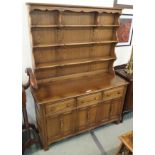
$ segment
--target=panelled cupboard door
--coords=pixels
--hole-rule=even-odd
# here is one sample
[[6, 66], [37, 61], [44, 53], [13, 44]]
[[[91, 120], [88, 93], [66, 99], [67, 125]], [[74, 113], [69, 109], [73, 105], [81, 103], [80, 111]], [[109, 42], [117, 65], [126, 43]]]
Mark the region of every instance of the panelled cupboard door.
[[86, 107], [82, 108], [81, 108], [77, 110], [77, 118], [78, 122], [76, 123], [78, 123], [77, 127], [79, 132], [80, 131], [86, 129], [88, 126], [88, 108]]
[[75, 132], [75, 122], [76, 124], [75, 120], [75, 116], [76, 112], [74, 111], [69, 111], [71, 112], [64, 113], [63, 116], [62, 121], [61, 119], [62, 123], [61, 121], [61, 126], [62, 134], [65, 136], [71, 134]]
[[48, 141], [52, 141], [60, 137], [61, 135], [61, 119], [60, 115], [58, 115], [47, 119], [47, 129]]
[[73, 111], [68, 111], [70, 112], [63, 113], [62, 115], [58, 115], [52, 118], [48, 118], [47, 121], [47, 125], [48, 139], [52, 140], [51, 141], [61, 137], [62, 136], [66, 136], [70, 134], [74, 133], [75, 129], [75, 114], [77, 114]]
[[96, 104], [92, 105], [90, 108], [89, 106], [88, 113], [88, 119], [89, 125], [90, 127], [95, 126], [96, 122], [97, 114], [97, 107], [98, 109], [97, 105], [99, 104]]
[[120, 117], [120, 116], [122, 112], [122, 108], [123, 104], [122, 99], [117, 99], [112, 101], [111, 100], [111, 104], [110, 117], [111, 119]]
[[102, 123], [108, 121], [109, 117], [110, 108], [111, 104], [111, 101], [105, 101], [107, 102], [103, 102], [99, 103], [97, 117], [97, 121], [98, 123]]
[[88, 126], [91, 127], [95, 126], [96, 123], [97, 113], [98, 104], [95, 104], [89, 107], [85, 107], [78, 109], [77, 113], [78, 121], [78, 130], [80, 131], [88, 128]]

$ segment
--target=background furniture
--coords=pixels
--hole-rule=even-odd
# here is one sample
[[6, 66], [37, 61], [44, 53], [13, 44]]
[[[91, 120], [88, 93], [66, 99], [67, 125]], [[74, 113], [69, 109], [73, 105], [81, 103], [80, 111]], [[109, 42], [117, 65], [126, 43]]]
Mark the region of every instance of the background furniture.
[[117, 154], [115, 155], [123, 155], [121, 154], [126, 155], [132, 155], [133, 153], [133, 131], [131, 131], [127, 133], [120, 136], [121, 144]]
[[123, 69], [118, 69], [116, 70], [116, 74], [120, 76], [129, 82], [128, 87], [127, 85], [127, 90], [125, 98], [124, 109], [123, 107], [123, 112], [128, 112], [133, 111], [133, 74], [127, 74], [125, 70], [125, 68]]
[[22, 141], [22, 152], [24, 153], [25, 149], [29, 147], [33, 144], [35, 144], [40, 143], [38, 139], [34, 138], [32, 138], [32, 132], [38, 133], [38, 132], [34, 124], [30, 124], [28, 121], [28, 119], [26, 107], [26, 94], [25, 90], [29, 87], [29, 84], [30, 86], [29, 81], [26, 85], [22, 85], [22, 108], [23, 116], [24, 124], [22, 126], [22, 131], [23, 133], [26, 132], [26, 141], [23, 141], [23, 139], [22, 139], [23, 143]]
[[122, 115], [122, 111], [127, 84], [127, 82], [115, 74], [113, 67], [113, 63], [116, 59], [114, 49], [117, 42], [116, 31], [119, 26], [119, 22], [118, 19], [121, 13], [121, 9], [78, 6], [72, 6], [28, 3], [30, 19], [30, 27], [32, 39], [32, 48], [34, 59], [33, 71], [29, 69], [26, 71], [32, 80], [31, 90], [35, 100], [35, 105], [38, 130], [44, 149], [47, 150], [49, 144], [60, 140], [92, 129], [101, 125], [113, 122], [120, 122]]
[[127, 65], [122, 65], [119, 67], [115, 67], [116, 69], [116, 74], [117, 74], [129, 82], [129, 84], [127, 88], [127, 91], [125, 99], [125, 103], [124, 105], [123, 112], [126, 112], [133, 111], [133, 49], [132, 47], [132, 51], [130, 59]]

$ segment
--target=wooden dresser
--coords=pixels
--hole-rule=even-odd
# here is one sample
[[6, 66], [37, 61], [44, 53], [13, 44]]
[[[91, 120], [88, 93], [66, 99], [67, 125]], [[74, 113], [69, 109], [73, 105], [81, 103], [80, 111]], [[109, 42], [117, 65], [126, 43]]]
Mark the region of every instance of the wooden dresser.
[[28, 3], [30, 22], [30, 27], [32, 39], [32, 51], [34, 59], [33, 68], [34, 76], [31, 71], [29, 73], [32, 84], [35, 76], [37, 84], [37, 90], [32, 85], [31, 90], [35, 100], [37, 123], [43, 148], [47, 150], [49, 144], [60, 140], [92, 129], [111, 122], [120, 122], [122, 114], [122, 110], [126, 89], [128, 83], [124, 80], [116, 75], [113, 69], [113, 63], [116, 59], [114, 49], [117, 42], [116, 30], [119, 26], [119, 22], [118, 20], [121, 13], [121, 9], [77, 6], [56, 5], [46, 4], [36, 4]]

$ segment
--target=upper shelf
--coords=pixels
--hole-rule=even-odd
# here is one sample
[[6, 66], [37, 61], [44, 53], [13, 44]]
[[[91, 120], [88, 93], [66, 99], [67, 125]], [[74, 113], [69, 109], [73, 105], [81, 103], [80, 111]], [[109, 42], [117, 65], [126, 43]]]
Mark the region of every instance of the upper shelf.
[[118, 41], [114, 40], [112, 41], [103, 41], [93, 42], [89, 42], [75, 43], [71, 43], [59, 44], [55, 44], [41, 45], [34, 45], [33, 48], [46, 48], [50, 47], [65, 46], [73, 46], [82, 45], [86, 45], [101, 44], [105, 44], [114, 43], [118, 43]]
[[66, 28], [64, 27], [68, 28], [67, 27], [73, 28], [76, 27], [74, 28], [79, 27], [119, 27], [119, 25], [32, 25], [31, 28]]
[[47, 61], [47, 63], [43, 63], [36, 65], [36, 70], [40, 69], [49, 68], [56, 67], [60, 67], [70, 65], [82, 64], [87, 63], [96, 62], [105, 61], [114, 60], [117, 58], [110, 56], [106, 56], [108, 57], [100, 58], [90, 58], [84, 59], [70, 60], [60, 61], [48, 63]]

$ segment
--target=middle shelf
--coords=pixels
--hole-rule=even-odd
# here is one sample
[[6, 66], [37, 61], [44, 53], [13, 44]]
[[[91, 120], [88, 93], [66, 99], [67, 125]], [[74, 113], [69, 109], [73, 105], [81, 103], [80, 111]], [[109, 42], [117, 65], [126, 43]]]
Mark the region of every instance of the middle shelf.
[[60, 61], [52, 62], [48, 62], [44, 63], [36, 64], [36, 70], [48, 68], [59, 67], [73, 65], [82, 64], [94, 62], [101, 62], [105, 61], [114, 60], [117, 58], [113, 56], [107, 56], [103, 58], [90, 58], [80, 59], [68, 60]]
[[33, 48], [45, 48], [52, 47], [67, 46], [71, 46], [86, 45], [101, 44], [117, 43], [119, 42], [116, 40], [112, 40], [110, 41], [104, 41], [90, 42], [85, 42], [81, 43], [83, 42], [79, 43], [71, 43], [59, 44], [55, 44], [41, 45], [34, 45]]

